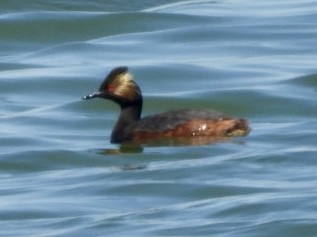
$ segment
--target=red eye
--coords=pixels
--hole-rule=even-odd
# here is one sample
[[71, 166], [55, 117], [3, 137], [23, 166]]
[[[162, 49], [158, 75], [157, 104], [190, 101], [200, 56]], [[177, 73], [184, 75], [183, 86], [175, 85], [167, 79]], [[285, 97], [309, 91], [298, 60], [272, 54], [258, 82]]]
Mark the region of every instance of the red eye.
[[116, 88], [116, 86], [112, 84], [109, 84], [107, 87], [107, 91], [109, 92], [113, 92]]

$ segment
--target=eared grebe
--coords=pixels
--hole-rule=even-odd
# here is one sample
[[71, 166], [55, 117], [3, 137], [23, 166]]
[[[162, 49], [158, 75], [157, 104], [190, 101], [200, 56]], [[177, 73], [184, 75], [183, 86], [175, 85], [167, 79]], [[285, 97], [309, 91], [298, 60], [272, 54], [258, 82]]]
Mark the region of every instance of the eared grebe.
[[143, 101], [141, 91], [138, 85], [133, 81], [133, 77], [128, 71], [128, 67], [117, 67], [111, 71], [102, 83], [98, 91], [92, 94], [87, 95], [82, 99], [90, 99], [98, 97], [111, 100], [117, 103], [121, 108], [121, 114], [112, 131], [111, 140], [112, 143], [122, 143], [130, 141], [145, 142], [156, 139], [191, 138], [195, 137], [204, 138], [216, 138], [223, 139], [234, 136], [242, 136], [247, 135], [250, 129], [246, 120], [242, 119], [231, 118], [219, 112], [211, 110], [196, 109], [180, 110], [175, 110], [156, 115], [149, 116], [141, 118]]

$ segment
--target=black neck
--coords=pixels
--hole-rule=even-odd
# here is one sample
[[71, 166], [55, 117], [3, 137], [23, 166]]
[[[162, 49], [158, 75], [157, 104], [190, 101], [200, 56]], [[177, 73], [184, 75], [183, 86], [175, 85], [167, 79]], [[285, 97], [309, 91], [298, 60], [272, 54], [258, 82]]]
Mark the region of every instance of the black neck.
[[131, 139], [132, 139], [132, 132], [133, 128], [137, 121], [139, 121], [141, 117], [142, 107], [142, 100], [137, 103], [131, 104], [127, 106], [121, 106], [121, 112], [118, 120], [113, 129], [111, 137], [111, 142], [114, 143], [119, 143], [127, 141]]

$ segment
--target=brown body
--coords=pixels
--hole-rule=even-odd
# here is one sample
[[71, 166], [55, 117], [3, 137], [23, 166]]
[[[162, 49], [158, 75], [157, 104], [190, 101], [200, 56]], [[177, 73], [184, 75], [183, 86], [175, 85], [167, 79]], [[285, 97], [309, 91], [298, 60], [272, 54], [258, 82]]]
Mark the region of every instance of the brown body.
[[236, 119], [226, 118], [228, 119], [208, 120], [194, 119], [178, 125], [173, 128], [161, 131], [149, 131], [138, 129], [134, 130], [132, 137], [132, 140], [142, 140], [162, 138], [183, 137], [224, 137], [241, 136], [246, 135], [249, 129], [246, 121], [242, 119]]

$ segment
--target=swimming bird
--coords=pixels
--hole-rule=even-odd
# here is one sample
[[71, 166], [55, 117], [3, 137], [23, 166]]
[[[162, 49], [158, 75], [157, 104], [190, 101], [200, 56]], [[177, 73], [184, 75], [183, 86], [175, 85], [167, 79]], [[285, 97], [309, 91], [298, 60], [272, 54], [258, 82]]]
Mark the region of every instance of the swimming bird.
[[208, 109], [191, 109], [173, 110], [159, 114], [148, 116], [141, 118], [143, 99], [140, 87], [137, 85], [127, 67], [122, 66], [115, 68], [107, 75], [97, 91], [91, 94], [84, 96], [83, 99], [101, 98], [111, 100], [120, 106], [121, 112], [117, 121], [112, 131], [111, 138], [111, 143], [123, 143], [132, 141], [136, 142], [145, 143], [152, 140], [159, 139], [183, 139], [183, 140], [195, 138], [206, 140], [220, 140], [236, 136], [244, 136], [248, 134], [250, 130], [247, 120], [243, 119], [230, 117], [220, 112]]

